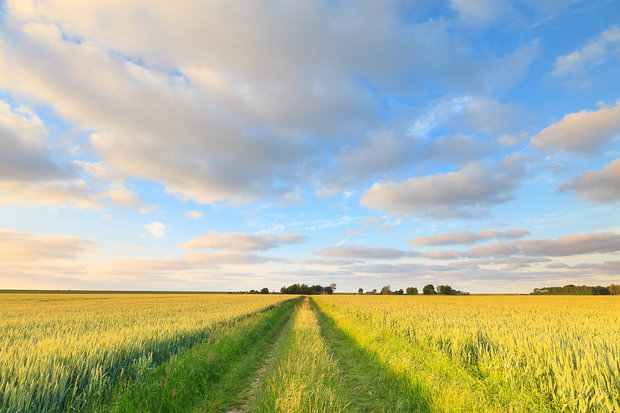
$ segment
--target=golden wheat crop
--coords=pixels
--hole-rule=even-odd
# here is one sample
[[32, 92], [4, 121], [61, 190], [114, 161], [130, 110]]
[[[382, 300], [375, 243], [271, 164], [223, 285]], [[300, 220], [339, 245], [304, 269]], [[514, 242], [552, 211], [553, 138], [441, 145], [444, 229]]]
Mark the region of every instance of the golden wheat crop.
[[[390, 340], [406, 341], [411, 348], [420, 348], [448, 355], [453, 362], [469, 371], [479, 384], [471, 387], [479, 389], [504, 389], [497, 396], [458, 394], [463, 399], [485, 398], [476, 408], [487, 410], [486, 406], [495, 406], [494, 410], [501, 411], [515, 405], [527, 410], [550, 411], [593, 411], [620, 412], [620, 297], [532, 296], [470, 296], [466, 297], [424, 296], [322, 296], [315, 298], [320, 309], [331, 317], [351, 326], [365, 326], [366, 330], [350, 330], [360, 341], [364, 332], [376, 331], [385, 336], [384, 346]], [[402, 372], [398, 364], [406, 365], [407, 360], [386, 357], [387, 367]], [[414, 379], [420, 373], [413, 366], [406, 373]], [[370, 349], [377, 353], [385, 352], [384, 347]], [[529, 399], [520, 405], [519, 396]], [[500, 394], [509, 394], [503, 402]], [[446, 400], [443, 406], [450, 406], [451, 400]]]
[[209, 330], [219, 323], [230, 321], [282, 301], [288, 297], [275, 295], [131, 294], [0, 294], [0, 411], [54, 411], [80, 405], [80, 401], [104, 392], [120, 377], [139, 374], [153, 364], [203, 339]]

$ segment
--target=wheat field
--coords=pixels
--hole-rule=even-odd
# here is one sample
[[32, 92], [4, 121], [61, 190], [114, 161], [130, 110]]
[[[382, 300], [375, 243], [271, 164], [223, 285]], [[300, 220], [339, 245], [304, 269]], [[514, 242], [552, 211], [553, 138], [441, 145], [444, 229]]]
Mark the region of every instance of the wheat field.
[[[620, 412], [620, 301], [618, 297], [558, 296], [471, 296], [467, 297], [415, 296], [322, 296], [315, 299], [320, 309], [361, 346], [378, 355], [386, 368], [409, 377], [412, 383], [428, 390], [431, 410], [448, 411], [531, 411], [593, 411]], [[422, 362], [416, 363], [416, 354], [421, 353]], [[452, 364], [463, 370], [458, 374]], [[374, 333], [376, 340], [369, 339]], [[436, 364], [427, 364], [434, 359]], [[445, 357], [434, 357], [438, 353]], [[425, 368], [429, 370], [425, 379]]]
[[0, 294], [0, 412], [116, 411], [183, 411], [285, 411], [494, 412], [620, 412], [620, 296], [383, 296], [321, 295], [300, 301], [288, 295], [176, 294], [4, 294]]
[[67, 409], [70, 405], [79, 406], [93, 396], [109, 389], [118, 378], [129, 376], [138, 376], [152, 366], [201, 341], [215, 325], [232, 321], [282, 301], [287, 297], [273, 295], [132, 294], [0, 294], [0, 411], [54, 411]]

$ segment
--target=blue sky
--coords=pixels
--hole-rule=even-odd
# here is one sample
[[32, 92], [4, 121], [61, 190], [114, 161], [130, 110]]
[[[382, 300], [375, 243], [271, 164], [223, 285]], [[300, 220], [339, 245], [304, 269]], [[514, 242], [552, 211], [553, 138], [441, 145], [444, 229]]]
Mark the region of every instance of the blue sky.
[[0, 288], [187, 290], [246, 290], [267, 287], [274, 290], [293, 282], [337, 284], [339, 291], [446, 284], [471, 292], [528, 292], [535, 287], [570, 284], [607, 285], [620, 282], [620, 5], [614, 1], [333, 1], [210, 2], [7, 0], [0, 6]]

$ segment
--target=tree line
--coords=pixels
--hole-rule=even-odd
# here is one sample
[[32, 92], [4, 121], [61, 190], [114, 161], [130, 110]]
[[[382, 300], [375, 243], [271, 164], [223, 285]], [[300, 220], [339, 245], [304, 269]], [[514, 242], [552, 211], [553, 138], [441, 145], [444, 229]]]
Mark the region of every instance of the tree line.
[[281, 294], [300, 294], [309, 295], [328, 294], [332, 294], [336, 288], [336, 284], [331, 283], [329, 286], [325, 286], [317, 285], [309, 286], [305, 284], [295, 284], [288, 286], [284, 286], [280, 289]]
[[[307, 295], [328, 294], [332, 294], [336, 288], [336, 284], [331, 284], [328, 286], [315, 285], [309, 286], [305, 284], [296, 284], [298, 283], [287, 286], [283, 286], [280, 290], [280, 294], [298, 294]], [[241, 294], [267, 294], [276, 293], [275, 291], [271, 292], [267, 287], [257, 290], [252, 289], [248, 291], [241, 291], [237, 293]]]
[[[438, 285], [436, 290], [433, 284], [428, 284], [422, 288], [422, 294], [427, 295], [469, 295], [469, 293], [453, 289], [450, 285]], [[417, 288], [413, 287], [409, 287], [405, 290], [401, 289], [392, 291], [390, 285], [385, 285], [378, 294], [383, 295], [402, 295], [406, 292], [407, 295], [416, 295], [419, 293]], [[373, 289], [374, 290], [364, 293], [370, 295], [377, 294], [377, 290]], [[358, 288], [358, 294], [364, 294], [363, 288]]]
[[610, 284], [612, 285], [606, 287], [600, 286], [588, 286], [584, 285], [580, 286], [570, 284], [562, 287], [551, 287], [535, 288], [531, 294], [534, 295], [620, 295], [620, 285]]

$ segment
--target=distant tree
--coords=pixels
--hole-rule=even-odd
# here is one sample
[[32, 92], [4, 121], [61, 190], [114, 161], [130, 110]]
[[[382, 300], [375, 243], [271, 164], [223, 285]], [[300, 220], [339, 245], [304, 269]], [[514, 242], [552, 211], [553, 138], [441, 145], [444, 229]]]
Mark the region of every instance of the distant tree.
[[535, 288], [531, 294], [538, 295], [607, 295], [612, 294], [610, 289], [613, 285], [609, 287], [597, 286], [588, 286], [584, 285], [580, 286], [570, 284], [563, 287], [553, 287]]
[[608, 289], [610, 294], [613, 295], [620, 295], [620, 285], [612, 284], [608, 287]]
[[404, 293], [403, 289], [399, 289], [399, 290], [393, 292], [393, 294], [398, 295], [403, 295]]
[[332, 292], [336, 290], [336, 285], [337, 284], [334, 283], [330, 284], [329, 288], [331, 288]]
[[324, 291], [324, 287], [323, 287], [320, 285], [314, 285], [309, 289], [311, 290], [310, 294], [320, 294]]
[[269, 289], [265, 287], [266, 288], [262, 288], [261, 290], [261, 294], [269, 294]]
[[380, 294], [383, 295], [391, 295], [392, 293], [389, 285], [383, 287]]
[[426, 295], [431, 295], [436, 294], [434, 286], [431, 284], [429, 284], [423, 287], [423, 294]]
[[359, 295], [363, 294], [364, 291], [363, 288], [359, 288], [358, 290], [358, 294], [361, 294]]
[[[306, 295], [321, 294], [332, 294], [333, 290], [331, 286], [324, 287], [320, 285], [315, 285], [309, 286], [305, 284], [291, 284], [293, 285], [281, 287], [280, 292], [283, 294], [302, 294]], [[268, 289], [264, 288], [261, 292], [266, 290], [268, 294], [269, 293]]]
[[377, 293], [377, 290], [375, 289], [373, 289], [371, 293], [373, 294], [373, 295]]
[[406, 290], [407, 295], [417, 295], [418, 293], [418, 292], [417, 288], [413, 287], [408, 287]]
[[451, 286], [447, 285], [439, 285], [437, 289], [437, 293], [441, 295], [454, 295], [456, 292]]

